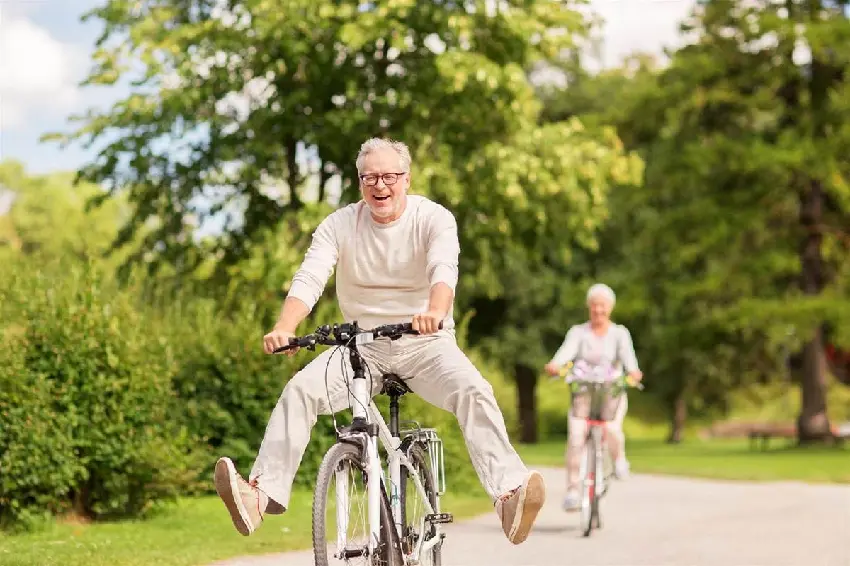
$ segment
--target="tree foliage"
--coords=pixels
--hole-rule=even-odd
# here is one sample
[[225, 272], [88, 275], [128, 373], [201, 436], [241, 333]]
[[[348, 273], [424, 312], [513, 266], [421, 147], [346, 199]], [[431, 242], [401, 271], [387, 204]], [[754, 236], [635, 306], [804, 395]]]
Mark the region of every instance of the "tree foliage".
[[[822, 330], [826, 325], [845, 340], [850, 313], [846, 308], [848, 239], [845, 231], [850, 219], [845, 151], [847, 142], [847, 43], [850, 27], [839, 5], [816, 2], [738, 2], [715, 0], [702, 3], [683, 28], [691, 42], [673, 54], [669, 66], [655, 73], [646, 63], [635, 72], [620, 71], [578, 81], [578, 90], [548, 104], [552, 115], [576, 113], [597, 122], [615, 125], [628, 147], [639, 151], [647, 166], [642, 189], [615, 193], [614, 221], [601, 237], [608, 250], [595, 259], [608, 281], [628, 286], [635, 300], [622, 306], [642, 342], [650, 375], [660, 374], [658, 389], [667, 391], [671, 402], [690, 403], [692, 410], [714, 403], [721, 407], [735, 385], [782, 373], [783, 347], [802, 348], [803, 411], [799, 425], [801, 437], [822, 437], [830, 432], [826, 414]], [[601, 108], [594, 100], [609, 100], [618, 93], [620, 101], [612, 108]], [[808, 47], [811, 61], [803, 60]]]
[[545, 1], [488, 3], [426, 3], [404, 0], [367, 4], [352, 1], [248, 0], [229, 2], [159, 0], [132, 3], [112, 0], [89, 15], [105, 23], [88, 84], [110, 85], [121, 79], [133, 81], [133, 92], [109, 111], [80, 117], [84, 124], [68, 138], [89, 144], [109, 139], [97, 159], [81, 170], [84, 179], [107, 184], [113, 192], [125, 192], [134, 206], [134, 216], [119, 240], [123, 241], [151, 219], [157, 224], [142, 246], [169, 263], [185, 256], [197, 224], [222, 211], [233, 217], [223, 221], [226, 237], [218, 241], [224, 265], [235, 263], [264, 230], [309, 200], [357, 199], [353, 160], [360, 143], [372, 135], [390, 135], [406, 141], [416, 150], [418, 167], [445, 167], [443, 156], [451, 154], [456, 162], [492, 142], [504, 142], [535, 120], [536, 102], [524, 70], [570, 46], [575, 32], [581, 31], [582, 19], [568, 4]]
[[[73, 256], [82, 260], [104, 256], [110, 243], [129, 216], [129, 210], [124, 200], [119, 197], [95, 210], [88, 209], [87, 202], [103, 193], [103, 189], [90, 183], [74, 183], [74, 174], [61, 172], [37, 176], [29, 175], [20, 163], [13, 161], [0, 162], [0, 188], [5, 192], [8, 209], [0, 217], [0, 253], [10, 258], [21, 254], [49, 257]], [[118, 254], [112, 257], [115, 262], [121, 261]]]

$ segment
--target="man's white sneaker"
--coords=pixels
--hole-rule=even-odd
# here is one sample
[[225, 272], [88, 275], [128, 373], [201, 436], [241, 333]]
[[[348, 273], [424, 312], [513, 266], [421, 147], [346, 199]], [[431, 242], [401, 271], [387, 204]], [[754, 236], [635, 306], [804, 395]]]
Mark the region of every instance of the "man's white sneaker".
[[499, 498], [495, 503], [495, 508], [502, 525], [504, 533], [513, 544], [520, 544], [525, 541], [529, 534], [540, 510], [543, 506], [545, 501], [545, 483], [541, 473], [532, 470], [526, 478], [523, 484]]
[[217, 493], [224, 503], [238, 532], [246, 537], [258, 528], [262, 522], [265, 509], [268, 503], [268, 498], [252, 483], [245, 481], [237, 471], [231, 460], [226, 457], [222, 457], [216, 462], [214, 477], [214, 482]]

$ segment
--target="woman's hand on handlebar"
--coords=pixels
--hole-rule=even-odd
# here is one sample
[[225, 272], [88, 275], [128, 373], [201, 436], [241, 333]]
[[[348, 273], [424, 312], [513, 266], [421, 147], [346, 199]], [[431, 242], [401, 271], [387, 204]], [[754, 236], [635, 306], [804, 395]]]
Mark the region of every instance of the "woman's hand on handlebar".
[[[266, 354], [272, 354], [277, 349], [289, 345], [289, 339], [295, 337], [294, 333], [275, 328], [263, 337], [263, 346]], [[299, 349], [298, 347], [294, 347], [284, 351], [282, 353], [288, 356], [294, 355]]]
[[634, 385], [640, 383], [643, 377], [643, 373], [639, 370], [633, 371], [628, 373], [627, 380], [629, 384]]

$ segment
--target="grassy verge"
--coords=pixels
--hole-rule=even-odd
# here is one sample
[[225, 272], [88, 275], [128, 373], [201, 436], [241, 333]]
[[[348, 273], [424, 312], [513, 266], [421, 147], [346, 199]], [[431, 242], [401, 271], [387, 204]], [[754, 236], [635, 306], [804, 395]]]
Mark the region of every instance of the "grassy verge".
[[[788, 447], [778, 440], [766, 450], [751, 450], [747, 441], [735, 440], [687, 441], [677, 445], [669, 445], [658, 439], [641, 439], [627, 439], [627, 451], [633, 472], [676, 475], [733, 480], [771, 481], [792, 480], [823, 483], [850, 483], [850, 446], [841, 447]], [[562, 466], [564, 461], [564, 442], [547, 442], [536, 445], [519, 445], [518, 450], [529, 465], [544, 466]]]
[[[180, 500], [178, 505], [148, 520], [92, 525], [57, 523], [44, 532], [9, 536], [0, 535], [0, 566], [179, 566], [196, 566], [235, 556], [270, 553], [310, 548], [312, 544], [310, 523], [312, 498], [309, 492], [293, 494], [291, 509], [281, 516], [268, 516], [263, 526], [250, 537], [242, 537], [233, 528], [228, 515], [217, 497], [205, 497]], [[442, 507], [458, 518], [473, 516], [491, 509], [491, 503], [482, 492], [468, 495], [447, 493]]]

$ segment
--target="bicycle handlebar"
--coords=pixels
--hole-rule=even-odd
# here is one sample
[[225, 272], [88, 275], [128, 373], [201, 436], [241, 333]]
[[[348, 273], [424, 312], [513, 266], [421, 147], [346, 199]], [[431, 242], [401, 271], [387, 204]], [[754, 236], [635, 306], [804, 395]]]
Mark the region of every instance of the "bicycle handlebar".
[[[337, 346], [347, 346], [353, 341], [360, 343], [384, 337], [395, 340], [406, 334], [416, 335], [420, 333], [412, 328], [412, 323], [404, 323], [380, 325], [372, 329], [360, 329], [356, 321], [352, 323], [336, 323], [332, 325], [325, 325], [318, 327], [314, 333], [298, 337], [289, 338], [289, 344], [276, 349], [271, 353], [275, 354], [296, 348], [306, 348], [313, 351], [316, 345]], [[443, 323], [439, 322], [439, 329], [443, 329]]]
[[[634, 387], [640, 390], [644, 389], [643, 385], [639, 381], [635, 381], [627, 374], [621, 374], [613, 378], [611, 372], [605, 379], [600, 379], [592, 377], [589, 379], [583, 376], [577, 377], [573, 374], [571, 376], [571, 371], [576, 365], [572, 362], [568, 362], [559, 372], [557, 377], [564, 377], [567, 384], [574, 385], [620, 385], [624, 387], [629, 386]], [[595, 371], [590, 373], [596, 373]]]
[[619, 386], [625, 387], [630, 386], [642, 390], [644, 389], [642, 383], [635, 381], [628, 375], [623, 375], [611, 380], [597, 380], [577, 378], [578, 379], [568, 379], [567, 383], [571, 385], [596, 385]]

